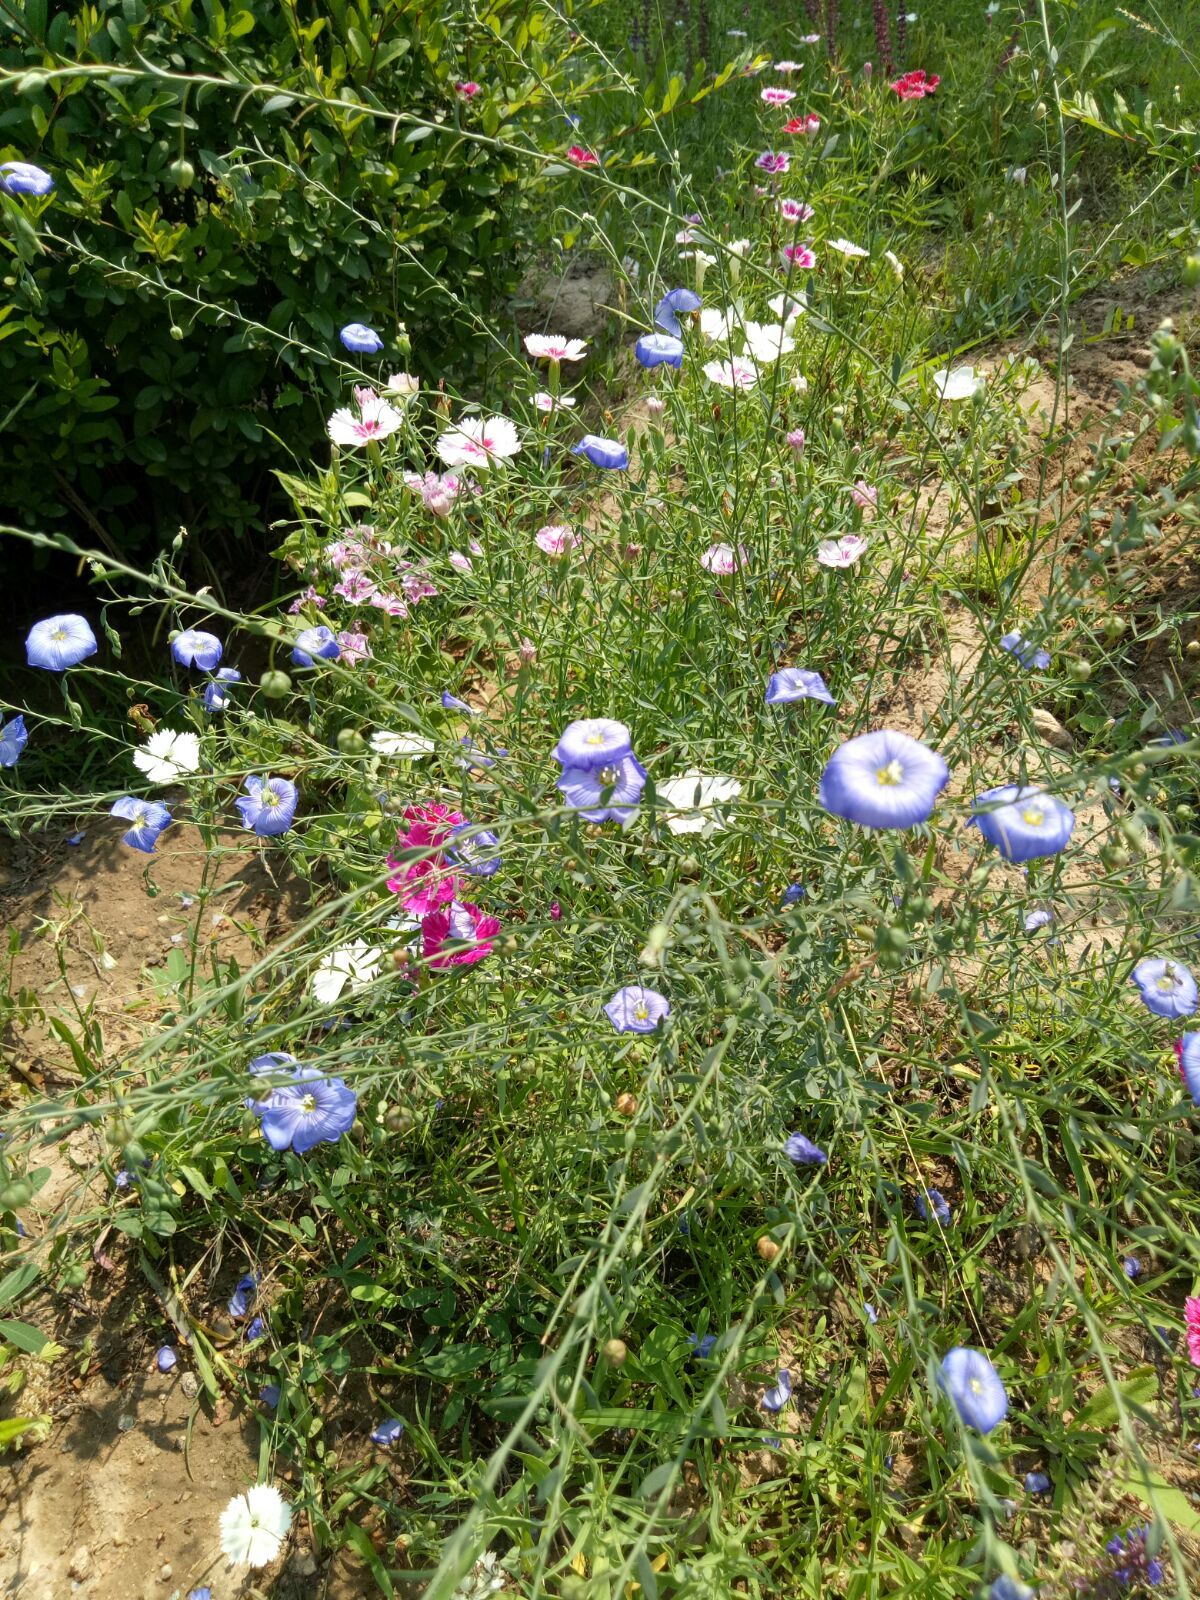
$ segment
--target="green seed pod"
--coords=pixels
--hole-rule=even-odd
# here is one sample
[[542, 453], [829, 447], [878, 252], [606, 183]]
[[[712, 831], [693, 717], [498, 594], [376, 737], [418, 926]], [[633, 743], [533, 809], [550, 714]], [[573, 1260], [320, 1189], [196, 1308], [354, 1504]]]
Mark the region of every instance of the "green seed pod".
[[280, 670], [267, 670], [260, 678], [260, 687], [265, 696], [270, 699], [276, 700], [284, 698], [292, 689], [292, 683], [288, 674]]
[[167, 170], [167, 177], [181, 190], [187, 190], [192, 186], [195, 180], [195, 170], [192, 164], [183, 157], [170, 164]]
[[360, 756], [365, 753], [367, 747], [366, 742], [357, 729], [347, 727], [340, 730], [336, 739], [338, 749], [344, 756]]
[[628, 1349], [624, 1341], [618, 1338], [610, 1338], [603, 1347], [603, 1355], [606, 1362], [614, 1366], [622, 1366], [626, 1361], [628, 1354]]
[[1071, 658], [1067, 664], [1067, 673], [1070, 680], [1077, 684], [1084, 684], [1091, 678], [1093, 668], [1090, 662], [1081, 658]]

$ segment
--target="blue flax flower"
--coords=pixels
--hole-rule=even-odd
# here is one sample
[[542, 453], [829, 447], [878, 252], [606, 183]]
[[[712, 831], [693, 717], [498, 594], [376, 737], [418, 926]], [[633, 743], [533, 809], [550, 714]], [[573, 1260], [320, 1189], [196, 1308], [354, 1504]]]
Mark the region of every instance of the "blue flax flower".
[[445, 690], [441, 694], [441, 704], [445, 709], [458, 711], [468, 715], [480, 715], [481, 713], [460, 698]]
[[279, 1385], [269, 1383], [262, 1386], [259, 1392], [260, 1398], [266, 1406], [272, 1410], [277, 1408], [281, 1395], [281, 1390]]
[[1024, 919], [1024, 927], [1026, 932], [1034, 932], [1041, 928], [1050, 924], [1053, 920], [1053, 913], [1047, 909], [1040, 908], [1027, 913]]
[[1007, 1414], [1007, 1396], [1002, 1382], [989, 1359], [983, 1352], [965, 1347], [954, 1347], [944, 1357], [940, 1371], [940, 1381], [964, 1424], [986, 1434], [998, 1425]]
[[901, 731], [883, 729], [848, 740], [832, 755], [820, 779], [818, 797], [822, 807], [834, 815], [871, 829], [906, 829], [930, 818], [938, 796], [949, 780], [949, 767], [940, 755]]
[[554, 758], [564, 767], [592, 769], [602, 767], [621, 760], [632, 753], [631, 735], [627, 726], [621, 722], [607, 718], [590, 718], [574, 721], [567, 726], [553, 752]]
[[967, 824], [977, 826], [983, 836], [1008, 862], [1019, 863], [1059, 853], [1070, 839], [1075, 823], [1074, 813], [1061, 801], [1035, 786], [1006, 785], [986, 791], [972, 800], [974, 814]]
[[123, 842], [132, 848], [148, 853], [154, 852], [158, 837], [173, 821], [168, 808], [160, 803], [127, 795], [117, 800], [112, 806], [110, 814], [133, 824], [122, 836]]
[[1036, 1600], [1034, 1589], [1019, 1580], [1006, 1575], [999, 1575], [991, 1584], [988, 1591], [988, 1600]]
[[293, 663], [302, 667], [314, 667], [316, 658], [329, 660], [337, 659], [340, 654], [340, 646], [329, 628], [324, 625], [318, 625], [301, 631], [297, 636], [291, 656]]
[[212, 1592], [211, 1587], [205, 1585], [189, 1591], [187, 1600], [212, 1600]]
[[170, 1345], [164, 1345], [157, 1351], [156, 1362], [159, 1372], [166, 1374], [173, 1370], [177, 1364], [177, 1354]]
[[765, 699], [767, 704], [793, 703], [806, 699], [814, 699], [830, 705], [836, 705], [836, 701], [828, 689], [821, 674], [811, 670], [796, 668], [786, 668], [772, 674], [768, 683]]
[[402, 1420], [394, 1418], [388, 1418], [375, 1426], [369, 1437], [373, 1443], [385, 1447], [389, 1447], [397, 1441], [403, 1433], [405, 1425]]
[[27, 742], [28, 736], [23, 715], [19, 714], [0, 727], [0, 767], [11, 768], [15, 766]]
[[27, 661], [30, 666], [53, 671], [64, 671], [96, 653], [98, 647], [94, 633], [85, 618], [77, 614], [61, 614], [35, 623], [28, 634], [26, 642]]
[[270, 777], [263, 779], [251, 774], [245, 781], [246, 796], [237, 799], [236, 804], [242, 818], [243, 827], [261, 836], [276, 836], [288, 831], [293, 822], [298, 800], [298, 792], [294, 783], [284, 778]]
[[1176, 1046], [1180, 1073], [1196, 1105], [1200, 1108], [1200, 1032], [1190, 1032], [1182, 1035]]
[[634, 985], [624, 987], [617, 991], [603, 1008], [617, 1032], [653, 1033], [659, 1022], [670, 1014], [671, 1008], [665, 997], [653, 990]]
[[658, 303], [655, 309], [654, 321], [657, 327], [677, 338], [681, 337], [682, 330], [677, 314], [681, 311], [686, 313], [697, 311], [701, 308], [702, 302], [699, 296], [693, 291], [687, 288], [680, 288], [668, 292]]
[[357, 1103], [356, 1094], [339, 1078], [326, 1078], [315, 1068], [299, 1066], [293, 1070], [293, 1082], [270, 1090], [265, 1100], [255, 1103], [254, 1110], [260, 1118], [263, 1134], [274, 1150], [281, 1151], [291, 1148], [298, 1154], [305, 1154], [320, 1142], [336, 1143], [355, 1121]]
[[1135, 1281], [1140, 1275], [1142, 1271], [1141, 1261], [1135, 1255], [1124, 1258], [1123, 1265], [1123, 1272], [1129, 1281]]
[[[951, 1221], [951, 1209], [949, 1203], [938, 1189], [934, 1188], [928, 1191], [934, 1217], [944, 1227], [949, 1226]], [[924, 1195], [918, 1192], [915, 1203], [918, 1216], [923, 1221], [928, 1221], [929, 1211]]]
[[628, 450], [620, 441], [609, 440], [603, 437], [588, 433], [572, 449], [572, 453], [586, 458], [594, 466], [606, 469], [623, 469], [628, 467]]
[[779, 1369], [776, 1386], [766, 1391], [759, 1400], [760, 1408], [772, 1413], [778, 1413], [785, 1407], [792, 1397], [793, 1389], [789, 1369]]
[[695, 1333], [689, 1333], [688, 1338], [689, 1351], [692, 1357], [699, 1360], [707, 1360], [711, 1355], [717, 1341], [716, 1335], [710, 1334], [700, 1336]]
[[236, 669], [224, 667], [218, 670], [214, 678], [206, 685], [203, 696], [203, 702], [206, 710], [210, 713], [225, 711], [230, 703], [230, 695], [225, 685], [241, 681], [241, 673]]
[[1024, 1479], [1024, 1485], [1027, 1492], [1032, 1495], [1041, 1495], [1049, 1492], [1051, 1485], [1051, 1477], [1043, 1471], [1034, 1470], [1027, 1473]]
[[445, 852], [447, 859], [457, 866], [459, 870], [473, 876], [490, 877], [500, 870], [502, 863], [499, 853], [499, 839], [489, 830], [466, 822], [450, 830], [448, 843]]
[[799, 1165], [825, 1165], [828, 1160], [826, 1152], [801, 1133], [790, 1134], [784, 1145], [784, 1152], [792, 1161]]
[[247, 1343], [255, 1343], [264, 1337], [266, 1330], [265, 1319], [260, 1315], [256, 1315], [246, 1328], [245, 1339]]
[[55, 181], [49, 173], [34, 164], [18, 160], [9, 160], [0, 165], [0, 189], [11, 195], [25, 195], [44, 197], [55, 190]]
[[1020, 631], [1013, 631], [1001, 637], [999, 642], [1002, 649], [1013, 655], [1022, 667], [1043, 670], [1049, 669], [1051, 657], [1044, 648], [1036, 647], [1024, 639]]
[[632, 754], [600, 767], [566, 766], [556, 783], [567, 804], [581, 813], [585, 820], [596, 822], [611, 820], [627, 824], [635, 815], [646, 779], [646, 770]]
[[178, 633], [171, 642], [171, 651], [175, 661], [184, 666], [193, 666], [211, 673], [219, 664], [223, 651], [222, 643], [216, 635], [201, 629], [186, 629]]
[[1147, 1008], [1156, 1015], [1173, 1018], [1191, 1015], [1197, 1008], [1197, 983], [1191, 971], [1184, 965], [1166, 958], [1146, 958], [1137, 963], [1131, 975], [1131, 981], [1138, 987], [1142, 999]]
[[871, 1302], [863, 1301], [863, 1308], [869, 1323], [873, 1326], [877, 1324], [879, 1319], [876, 1307]]
[[379, 333], [368, 325], [358, 322], [351, 322], [341, 328], [339, 336], [344, 347], [349, 351], [356, 354], [374, 354], [383, 349], [384, 342]]
[[679, 370], [682, 366], [684, 347], [681, 339], [670, 333], [649, 333], [640, 337], [635, 344], [636, 359], [643, 368], [652, 369], [664, 364]]
[[797, 903], [805, 897], [807, 891], [801, 883], [792, 883], [785, 890], [782, 897], [783, 905], [789, 907]]

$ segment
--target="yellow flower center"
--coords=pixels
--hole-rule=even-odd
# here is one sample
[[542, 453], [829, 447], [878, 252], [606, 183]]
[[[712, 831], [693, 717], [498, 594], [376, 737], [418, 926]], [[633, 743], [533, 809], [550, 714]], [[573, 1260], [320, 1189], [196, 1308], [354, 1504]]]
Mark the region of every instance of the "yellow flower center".
[[261, 794], [262, 802], [263, 806], [272, 807], [277, 806], [280, 802], [280, 798], [275, 791], [268, 789], [264, 789]]
[[303, 1098], [301, 1104], [301, 1110], [307, 1114], [313, 1113], [317, 1108], [317, 1103], [313, 1094], [307, 1093]]
[[595, 746], [602, 746], [605, 741], [605, 734], [601, 731], [595, 731], [591, 734], [585, 737], [585, 743]]
[[64, 628], [60, 627], [55, 629], [52, 635], [53, 642], [64, 642], [68, 636]]
[[620, 775], [619, 770], [616, 766], [610, 765], [600, 769], [599, 776], [601, 784], [605, 788], [615, 786], [618, 781]]
[[1044, 809], [1036, 805], [1030, 805], [1023, 809], [1021, 814], [1024, 821], [1031, 826], [1037, 827], [1041, 826], [1045, 819]]
[[635, 1019], [641, 1021], [648, 1020], [649, 1014], [648, 1008], [644, 1001], [637, 1003], [634, 1009], [634, 1015]]
[[982, 1394], [982, 1383], [976, 1378], [969, 1379], [969, 1386], [972, 1392], [977, 1395]]
[[903, 772], [899, 759], [894, 759], [876, 771], [877, 783], [881, 786], [898, 786], [903, 780]]
[[1162, 992], [1169, 992], [1173, 990], [1177, 987], [1177, 981], [1170, 967], [1169, 966], [1159, 978], [1156, 985], [1157, 989]]

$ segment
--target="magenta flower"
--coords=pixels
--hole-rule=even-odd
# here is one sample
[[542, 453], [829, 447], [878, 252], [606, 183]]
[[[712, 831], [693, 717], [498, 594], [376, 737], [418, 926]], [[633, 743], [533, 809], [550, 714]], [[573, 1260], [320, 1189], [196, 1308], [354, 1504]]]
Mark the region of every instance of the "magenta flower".
[[298, 614], [305, 604], [310, 604], [319, 609], [324, 609], [326, 602], [325, 598], [310, 584], [292, 603], [288, 608], [289, 614]]
[[817, 258], [815, 253], [810, 247], [802, 245], [785, 245], [782, 250], [782, 254], [785, 264], [796, 270], [810, 270], [815, 268]]
[[813, 136], [819, 131], [821, 124], [820, 118], [813, 114], [795, 117], [784, 125], [783, 131], [790, 134], [800, 134], [808, 136]]
[[813, 208], [804, 202], [789, 198], [783, 198], [779, 204], [780, 214], [783, 220], [794, 225], [798, 225], [812, 218], [814, 214]]
[[847, 568], [855, 564], [866, 550], [869, 540], [864, 536], [856, 534], [847, 534], [835, 540], [827, 540], [819, 543], [817, 551], [817, 559], [820, 564], [834, 568]]
[[599, 164], [599, 157], [592, 152], [579, 145], [571, 145], [566, 152], [567, 158], [574, 165], [581, 168]]
[[726, 576], [736, 571], [747, 559], [747, 552], [744, 546], [735, 547], [727, 543], [717, 543], [709, 547], [700, 557], [701, 565], [707, 570], [716, 574]]
[[806, 436], [803, 429], [798, 428], [787, 433], [786, 442], [794, 455], [798, 458], [803, 454], [806, 442]]
[[914, 69], [891, 82], [890, 87], [901, 100], [920, 100], [935, 93], [940, 83], [940, 78], [933, 74], [926, 74], [925, 69]]
[[868, 484], [860, 478], [851, 489], [851, 497], [855, 505], [862, 509], [873, 508], [877, 505], [878, 491], [874, 486]]
[[467, 81], [456, 81], [455, 86], [457, 93], [465, 99], [469, 100], [482, 92], [482, 86], [477, 82], [469, 80]]
[[775, 107], [782, 107], [788, 105], [795, 97], [794, 91], [780, 87], [766, 87], [761, 92], [760, 98], [764, 104]]
[[421, 929], [424, 957], [431, 968], [443, 969], [450, 966], [474, 964], [486, 958], [493, 950], [495, 938], [501, 930], [499, 920], [483, 913], [477, 905], [453, 902], [447, 908], [434, 911], [423, 918]]
[[776, 152], [768, 150], [763, 152], [755, 159], [755, 167], [771, 175], [777, 175], [787, 173], [790, 167], [790, 156], [785, 152]]

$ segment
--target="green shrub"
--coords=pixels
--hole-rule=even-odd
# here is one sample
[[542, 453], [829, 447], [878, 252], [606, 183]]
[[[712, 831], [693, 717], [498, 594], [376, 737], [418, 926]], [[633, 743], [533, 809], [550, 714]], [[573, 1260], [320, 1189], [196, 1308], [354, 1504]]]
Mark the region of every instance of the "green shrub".
[[[513, 287], [537, 166], [513, 158], [541, 120], [565, 136], [555, 84], [570, 44], [550, 12], [513, 0], [494, 0], [473, 12], [411, 0], [297, 0], [146, 4], [141, 0], [104, 0], [48, 15], [48, 0], [28, 0], [23, 41], [10, 35], [0, 54], [11, 91], [0, 119], [0, 159], [24, 158], [52, 170], [59, 188], [50, 203], [3, 200], [9, 264], [0, 318], [0, 510], [8, 520], [43, 528], [81, 517], [100, 541], [124, 549], [171, 536], [180, 524], [235, 533], [261, 525], [281, 442], [298, 453], [318, 447], [328, 397], [339, 388], [337, 328], [350, 319], [378, 325], [394, 365], [402, 365], [397, 323], [406, 322], [425, 370], [465, 372], [487, 356], [481, 318]], [[473, 78], [483, 91], [467, 102], [454, 85]]]

